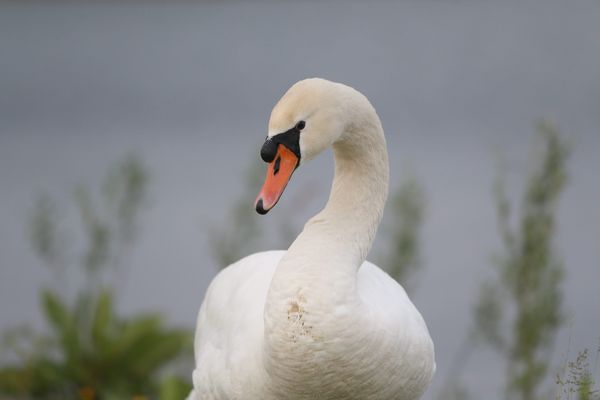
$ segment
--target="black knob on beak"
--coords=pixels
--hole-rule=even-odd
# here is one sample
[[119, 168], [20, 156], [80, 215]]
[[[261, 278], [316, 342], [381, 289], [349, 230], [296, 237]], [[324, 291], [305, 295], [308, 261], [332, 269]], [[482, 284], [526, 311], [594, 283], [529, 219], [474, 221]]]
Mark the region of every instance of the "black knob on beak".
[[273, 161], [276, 155], [278, 145], [279, 144], [269, 138], [268, 138], [263, 145], [260, 152], [261, 156], [261, 157], [265, 162], [269, 163]]

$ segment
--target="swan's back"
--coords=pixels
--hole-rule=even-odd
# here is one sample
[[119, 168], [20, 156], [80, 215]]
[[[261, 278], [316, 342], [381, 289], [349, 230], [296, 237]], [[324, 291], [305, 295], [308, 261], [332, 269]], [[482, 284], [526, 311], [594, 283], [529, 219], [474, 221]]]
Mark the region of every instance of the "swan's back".
[[381, 269], [366, 260], [361, 266], [358, 272], [357, 282], [359, 295], [371, 315], [370, 321], [376, 321], [380, 325], [375, 329], [386, 330], [393, 343], [389, 344], [388, 356], [383, 358], [378, 364], [382, 374], [389, 374], [391, 385], [397, 388], [398, 399], [419, 399], [432, 380], [436, 367], [434, 356], [434, 345], [423, 317], [409, 298], [402, 286]]

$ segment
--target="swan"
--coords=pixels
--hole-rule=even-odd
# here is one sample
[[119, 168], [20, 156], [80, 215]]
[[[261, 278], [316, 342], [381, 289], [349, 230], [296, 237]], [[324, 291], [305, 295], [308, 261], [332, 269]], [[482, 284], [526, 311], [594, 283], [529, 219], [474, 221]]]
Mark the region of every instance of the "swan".
[[371, 247], [387, 198], [389, 169], [385, 138], [379, 118], [367, 98], [349, 86], [317, 78], [298, 81], [283, 96], [272, 110], [266, 140], [261, 150], [261, 158], [268, 163], [266, 178], [255, 204], [257, 212], [265, 214], [275, 206], [295, 170], [331, 146], [334, 154], [335, 172], [329, 199], [324, 209], [308, 221], [299, 235], [287, 251], [268, 251], [250, 255], [225, 268], [211, 282], [199, 311], [194, 344], [196, 365], [193, 375], [193, 388], [188, 399], [199, 400], [241, 399], [245, 400], [300, 399], [418, 400], [429, 384], [435, 371], [434, 346], [423, 318], [400, 285], [379, 268], [365, 259]]

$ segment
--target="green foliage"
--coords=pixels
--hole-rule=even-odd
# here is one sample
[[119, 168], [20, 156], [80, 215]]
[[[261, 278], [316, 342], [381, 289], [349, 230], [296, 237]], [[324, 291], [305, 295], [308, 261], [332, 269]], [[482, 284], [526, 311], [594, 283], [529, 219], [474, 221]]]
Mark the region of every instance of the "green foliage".
[[177, 376], [168, 376], [161, 381], [159, 390], [159, 394], [158, 398], [164, 400], [178, 400], [186, 398], [189, 394], [191, 390], [191, 385], [186, 381]]
[[[248, 255], [262, 250], [276, 248], [287, 248], [291, 243], [299, 231], [297, 221], [286, 218], [274, 227], [269, 227], [274, 237], [268, 237], [264, 217], [257, 214], [254, 210], [254, 200], [259, 192], [265, 172], [264, 165], [253, 161], [247, 170], [244, 181], [242, 194], [237, 198], [232, 207], [228, 212], [230, 224], [226, 224], [213, 229], [209, 238], [213, 257], [216, 261], [219, 268], [224, 268], [236, 261]], [[284, 211], [278, 215], [287, 215]], [[286, 213], [290, 216], [294, 213]]]
[[476, 325], [478, 333], [507, 359], [507, 398], [530, 400], [538, 399], [541, 385], [547, 375], [549, 364], [549, 356], [554, 337], [562, 322], [562, 300], [561, 287], [563, 276], [563, 266], [552, 246], [555, 232], [555, 213], [558, 200], [566, 181], [565, 165], [568, 152], [567, 147], [561, 140], [555, 128], [547, 123], [540, 123], [538, 127], [543, 146], [543, 150], [527, 183], [517, 230], [510, 228], [510, 203], [504, 192], [503, 181], [498, 182], [496, 194], [500, 229], [504, 244], [504, 254], [497, 257], [498, 272], [496, 280], [484, 285], [476, 310]]
[[215, 259], [219, 267], [223, 268], [247, 255], [252, 253], [258, 250], [260, 241], [264, 237], [264, 233], [259, 224], [256, 215], [253, 211], [253, 201], [260, 189], [262, 175], [264, 172], [260, 165], [256, 163], [252, 163], [252, 167], [248, 169], [244, 181], [243, 193], [236, 201], [230, 211], [232, 223], [213, 229], [210, 239], [211, 248]]
[[[186, 330], [167, 328], [158, 315], [150, 314], [127, 318], [119, 318], [115, 313], [110, 292], [102, 290], [91, 310], [84, 306], [88, 298], [69, 306], [53, 292], [45, 291], [42, 297], [44, 314], [50, 328], [49, 334], [39, 335], [47, 344], [43, 347], [31, 346], [35, 351], [19, 355], [17, 366], [4, 367], [0, 372], [0, 393], [7, 395], [45, 399], [76, 398], [83, 389], [94, 394], [94, 398], [127, 398], [137, 394], [148, 396], [167, 390], [155, 382], [160, 382], [160, 372], [164, 365], [177, 358], [185, 351], [191, 351], [191, 337]], [[170, 376], [171, 383], [176, 378]], [[91, 320], [87, 317], [91, 311]]]
[[393, 193], [387, 206], [383, 229], [385, 235], [383, 239], [387, 242], [387, 254], [381, 264], [386, 266], [388, 272], [409, 291], [415, 287], [416, 275], [422, 266], [420, 252], [420, 233], [425, 212], [425, 196], [424, 189], [414, 176], [410, 177], [402, 182], [397, 191]]
[[[589, 365], [589, 351], [586, 349], [579, 353], [574, 361], [569, 361], [562, 375], [557, 373], [556, 379], [556, 383], [559, 389], [556, 398], [558, 400], [600, 400], [600, 392], [595, 387], [595, 383], [592, 372]], [[596, 355], [600, 354], [599, 348]]]
[[[145, 168], [136, 157], [130, 155], [110, 168], [104, 180], [100, 194], [100, 207], [95, 202], [91, 192], [88, 187], [79, 184], [74, 193], [74, 199], [79, 212], [84, 235], [87, 240], [87, 245], [81, 257], [80, 263], [90, 272], [85, 276], [92, 280], [102, 279], [101, 275], [111, 267], [116, 268], [124, 268], [120, 263], [136, 238], [138, 216], [145, 202], [148, 178]], [[98, 282], [87, 282], [94, 287]]]
[[116, 217], [115, 222], [117, 226], [114, 230], [119, 236], [119, 243], [123, 243], [127, 244], [134, 240], [136, 232], [136, 224], [141, 205], [143, 204], [146, 196], [148, 177], [145, 169], [138, 159], [130, 155], [121, 162], [115, 165], [110, 169], [103, 186], [103, 193], [108, 207], [112, 208], [112, 214]]
[[57, 242], [61, 239], [57, 229], [57, 214], [56, 206], [48, 196], [40, 196], [37, 200], [31, 223], [31, 233], [32, 243], [34, 250], [46, 263], [49, 267], [54, 267], [60, 262], [61, 256], [61, 244]]
[[89, 189], [80, 185], [73, 196], [81, 219], [85, 247], [72, 262], [67, 261], [55, 205], [46, 196], [39, 199], [34, 210], [31, 228], [33, 249], [48, 267], [60, 272], [62, 280], [67, 276], [63, 273], [69, 266], [84, 273], [84, 288], [71, 297], [64, 291], [48, 288], [42, 291], [40, 298], [41, 310], [49, 327], [47, 333], [36, 333], [25, 326], [4, 333], [2, 345], [3, 365], [0, 369], [0, 395], [12, 398], [61, 399], [123, 399], [138, 396], [144, 398], [181, 399], [190, 389], [189, 383], [179, 377], [166, 373], [169, 365], [191, 352], [191, 334], [186, 330], [167, 327], [159, 315], [149, 314], [126, 317], [119, 316], [114, 307], [114, 295], [104, 282], [113, 273], [118, 272], [123, 258], [132, 245], [136, 236], [136, 223], [146, 195], [147, 175], [143, 166], [135, 157], [129, 156], [110, 170], [104, 182], [101, 198], [101, 208], [96, 205]]
[[491, 282], [484, 282], [480, 289], [480, 293], [478, 302], [475, 307], [474, 314], [477, 327], [473, 334], [476, 339], [483, 339], [497, 349], [504, 350], [506, 347], [505, 339], [501, 333], [501, 324], [504, 314], [504, 310], [502, 306], [502, 300], [500, 288]]

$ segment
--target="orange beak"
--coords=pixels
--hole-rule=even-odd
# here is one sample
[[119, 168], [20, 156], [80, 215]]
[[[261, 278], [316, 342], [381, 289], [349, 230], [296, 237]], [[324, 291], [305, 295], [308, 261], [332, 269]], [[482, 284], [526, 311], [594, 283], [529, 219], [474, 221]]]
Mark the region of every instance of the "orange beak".
[[299, 159], [292, 151], [282, 144], [278, 144], [276, 155], [272, 162], [269, 163], [264, 184], [256, 200], [256, 211], [260, 214], [266, 214], [269, 210], [275, 206], [282, 194], [292, 175], [298, 165]]

